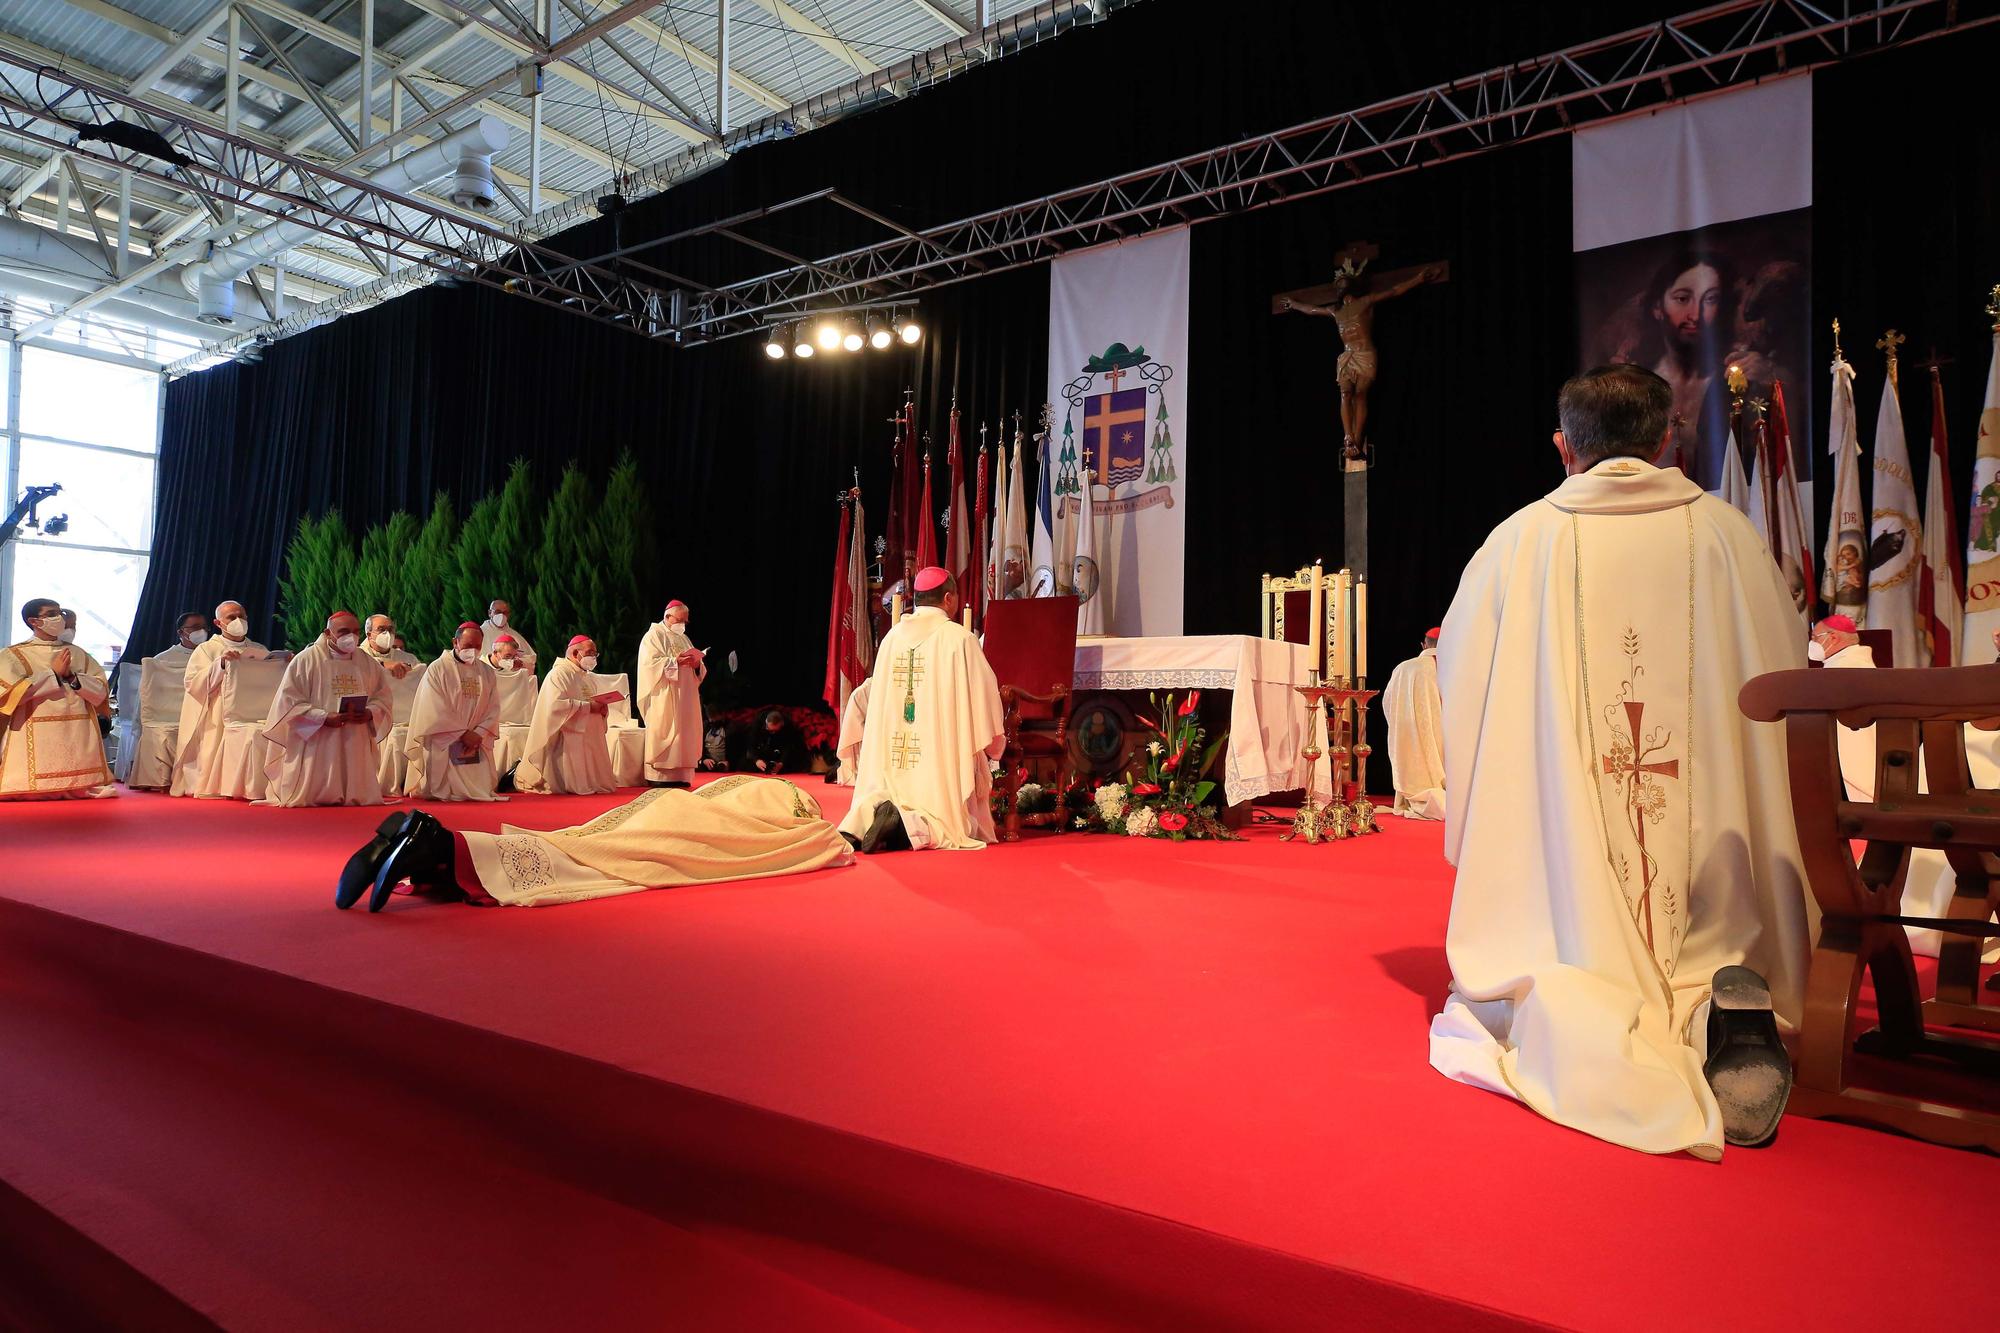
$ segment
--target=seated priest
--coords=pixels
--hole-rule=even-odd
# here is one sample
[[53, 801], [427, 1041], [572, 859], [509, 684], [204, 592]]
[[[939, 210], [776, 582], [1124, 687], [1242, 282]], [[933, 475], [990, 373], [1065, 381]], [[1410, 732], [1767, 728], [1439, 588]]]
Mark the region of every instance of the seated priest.
[[617, 783], [607, 743], [607, 717], [610, 704], [616, 701], [618, 692], [603, 690], [594, 673], [598, 663], [597, 646], [587, 636], [577, 635], [569, 643], [564, 658], [554, 664], [541, 685], [529, 731], [516, 774], [516, 787], [520, 791], [555, 794], [604, 794], [616, 791]]
[[1439, 672], [1447, 782], [1446, 857], [1458, 868], [1446, 939], [1453, 988], [1431, 1028], [1431, 1063], [1449, 1077], [1520, 1101], [1550, 1119], [1625, 1147], [1718, 1160], [1725, 1144], [1760, 1144], [1774, 1133], [1792, 1082], [1778, 1023], [1799, 1021], [1811, 938], [1781, 730], [1743, 717], [1737, 694], [1752, 677], [1805, 665], [1791, 589], [1745, 516], [1657, 461], [1671, 444], [1672, 389], [1656, 373], [1630, 364], [1587, 370], [1562, 387], [1555, 444], [1568, 480], [1497, 527], [1469, 563], [1444, 623]]
[[520, 644], [513, 631], [503, 631], [490, 636], [484, 659], [500, 675], [509, 676], [523, 669]]
[[1436, 659], [1440, 630], [1434, 627], [1425, 635], [1419, 655], [1396, 666], [1383, 692], [1383, 705], [1388, 727], [1388, 749], [1395, 792], [1395, 813], [1416, 819], [1441, 820], [1445, 812], [1444, 771]]
[[934, 566], [918, 571], [913, 582], [915, 611], [891, 629], [877, 649], [863, 736], [855, 771], [855, 796], [840, 830], [863, 852], [915, 849], [976, 850], [998, 840], [991, 808], [991, 763], [1006, 746], [998, 683], [976, 637], [958, 623], [959, 597], [949, 571]]
[[498, 683], [494, 669], [480, 658], [484, 639], [479, 627], [467, 622], [460, 626], [453, 645], [431, 664], [419, 686], [408, 726], [406, 753], [409, 763], [405, 793], [416, 799], [493, 802], [508, 799], [495, 791], [499, 776], [494, 767], [492, 749], [499, 730]]
[[706, 674], [703, 656], [688, 636], [689, 609], [677, 599], [668, 603], [661, 621], [649, 627], [639, 649], [636, 693], [645, 728], [645, 779], [655, 786], [688, 786], [704, 751], [700, 685]]
[[183, 671], [194, 651], [208, 638], [206, 630], [207, 620], [198, 612], [188, 611], [180, 614], [176, 621], [176, 640], [173, 645], [152, 656], [158, 670]]
[[0, 800], [35, 800], [112, 796], [117, 794], [105, 758], [100, 722], [110, 690], [104, 670], [87, 652], [62, 640], [64, 621], [60, 606], [51, 599], [37, 598], [25, 602], [20, 614], [30, 636], [0, 651]]
[[337, 882], [335, 905], [343, 910], [368, 895], [370, 911], [380, 911], [403, 881], [416, 890], [479, 905], [546, 906], [676, 886], [798, 874], [852, 862], [852, 853], [809, 794], [783, 780], [733, 774], [695, 790], [651, 790], [576, 827], [543, 832], [507, 825], [498, 833], [449, 831], [426, 811], [409, 811], [384, 821], [374, 838], [350, 857]]
[[247, 637], [247, 611], [240, 602], [226, 601], [216, 607], [213, 622], [219, 634], [196, 646], [186, 664], [173, 780], [170, 795], [212, 799], [245, 799], [251, 794], [223, 773], [221, 764], [227, 720], [227, 686], [236, 662], [271, 657], [269, 649]]
[[483, 644], [495, 642], [502, 630], [514, 641], [515, 653], [521, 667], [533, 672], [537, 663], [537, 656], [532, 646], [517, 625], [513, 623], [510, 603], [502, 599], [494, 599], [489, 605], [489, 616], [480, 626]]
[[381, 612], [370, 615], [365, 627], [364, 650], [392, 679], [402, 679], [420, 664], [417, 658], [402, 649], [400, 636], [391, 617]]
[[392, 704], [387, 674], [360, 647], [360, 621], [351, 611], [339, 610], [330, 615], [322, 634], [289, 661], [277, 690], [263, 735], [268, 744], [265, 772], [269, 784], [262, 804], [284, 807], [381, 804], [377, 743], [392, 727]]

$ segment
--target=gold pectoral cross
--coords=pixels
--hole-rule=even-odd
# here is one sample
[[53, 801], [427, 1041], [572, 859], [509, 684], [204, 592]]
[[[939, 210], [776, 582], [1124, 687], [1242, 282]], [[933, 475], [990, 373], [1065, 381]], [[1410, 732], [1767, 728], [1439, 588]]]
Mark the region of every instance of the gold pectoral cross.
[[921, 681], [924, 668], [919, 656], [919, 649], [911, 648], [902, 661], [897, 662], [894, 668], [895, 683], [904, 689], [905, 695], [903, 707], [903, 717], [905, 722], [913, 723], [915, 719], [915, 703], [914, 692], [916, 684]]

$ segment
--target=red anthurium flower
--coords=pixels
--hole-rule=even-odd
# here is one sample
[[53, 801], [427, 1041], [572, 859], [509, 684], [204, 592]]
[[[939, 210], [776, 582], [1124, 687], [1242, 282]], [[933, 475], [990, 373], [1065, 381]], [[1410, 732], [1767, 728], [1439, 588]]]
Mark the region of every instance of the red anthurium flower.
[[1157, 784], [1147, 783], [1137, 783], [1132, 788], [1132, 794], [1136, 796], [1147, 796], [1160, 794], [1162, 789]]
[[1161, 812], [1157, 818], [1158, 827], [1167, 832], [1176, 832], [1184, 830], [1190, 822], [1186, 814], [1176, 811]]
[[1199, 704], [1200, 694], [1199, 689], [1190, 692], [1187, 698], [1180, 706], [1178, 710], [1178, 716], [1185, 718], [1194, 714]]
[[1161, 764], [1162, 772], [1174, 772], [1183, 757], [1184, 751], [1176, 754]]

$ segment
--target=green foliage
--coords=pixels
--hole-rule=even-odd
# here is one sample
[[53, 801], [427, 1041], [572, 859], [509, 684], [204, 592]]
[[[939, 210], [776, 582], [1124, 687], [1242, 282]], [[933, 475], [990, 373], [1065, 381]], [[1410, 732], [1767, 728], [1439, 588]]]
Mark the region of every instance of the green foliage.
[[431, 512], [412, 545], [392, 611], [410, 652], [426, 662], [440, 653], [462, 615], [457, 612], [452, 590], [455, 581], [458, 528], [455, 508], [449, 494], [441, 490], [434, 496]]
[[483, 620], [490, 601], [497, 599], [509, 602], [517, 626], [535, 643], [546, 637], [536, 627], [528, 603], [533, 581], [531, 564], [540, 535], [529, 468], [525, 459], [516, 459], [500, 492], [482, 498], [467, 517], [459, 533], [453, 594], [458, 620]]
[[319, 518], [303, 517], [287, 550], [286, 570], [280, 585], [282, 615], [288, 647], [296, 651], [310, 644], [322, 631], [329, 613], [342, 607], [353, 581], [356, 559], [353, 542], [338, 509], [330, 509]]
[[382, 526], [369, 529], [361, 538], [349, 599], [349, 607], [366, 623], [367, 618], [378, 613], [388, 614], [400, 624], [406, 619], [408, 609], [404, 592], [409, 580], [408, 567], [421, 530], [417, 520], [407, 512], [398, 511]]
[[601, 672], [635, 671], [637, 647], [647, 627], [656, 619], [668, 596], [651, 583], [657, 569], [654, 515], [641, 482], [636, 461], [629, 451], [621, 455], [610, 474], [589, 531], [589, 549], [598, 574], [595, 597], [588, 614], [589, 633], [599, 642]]
[[608, 633], [593, 620], [601, 605], [599, 565], [592, 549], [594, 486], [574, 462], [566, 468], [545, 515], [533, 571], [534, 581], [528, 600], [525, 619], [535, 627], [531, 640], [540, 640], [540, 669], [545, 672], [575, 634], [583, 633], [597, 639]]

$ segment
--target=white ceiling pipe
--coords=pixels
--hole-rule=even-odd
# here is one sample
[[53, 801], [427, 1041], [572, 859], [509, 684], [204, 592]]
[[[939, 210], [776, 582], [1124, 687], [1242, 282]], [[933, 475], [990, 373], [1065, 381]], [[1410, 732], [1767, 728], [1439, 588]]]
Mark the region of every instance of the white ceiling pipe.
[[[482, 208], [491, 206], [494, 192], [490, 158], [507, 147], [510, 135], [503, 121], [484, 115], [474, 122], [365, 175], [373, 186], [393, 193], [412, 194], [431, 182], [451, 175], [450, 199], [455, 205]], [[269, 261], [317, 233], [318, 228], [299, 222], [277, 222], [232, 244], [216, 247], [206, 260], [189, 265], [181, 274], [184, 285], [199, 297], [199, 317], [206, 323], [221, 325], [234, 323], [235, 299], [234, 280], [257, 265]], [[330, 205], [344, 210], [362, 196], [361, 190], [343, 189], [328, 196]]]
[[[53, 230], [15, 218], [0, 216], [0, 289], [65, 306], [110, 282], [103, 264]], [[198, 322], [197, 303], [173, 274], [160, 273], [131, 287], [117, 297], [95, 307], [107, 313], [212, 341], [214, 329]], [[239, 295], [254, 305], [254, 295], [241, 283]]]
[[[99, 303], [83, 319], [95, 315], [207, 342], [215, 337], [213, 328], [198, 321], [190, 314], [184, 317], [165, 313], [134, 300], [113, 298]], [[58, 308], [74, 301], [80, 293], [40, 275], [30, 275], [0, 264], [0, 293], [47, 303]], [[192, 299], [182, 298], [189, 311], [193, 309]]]

